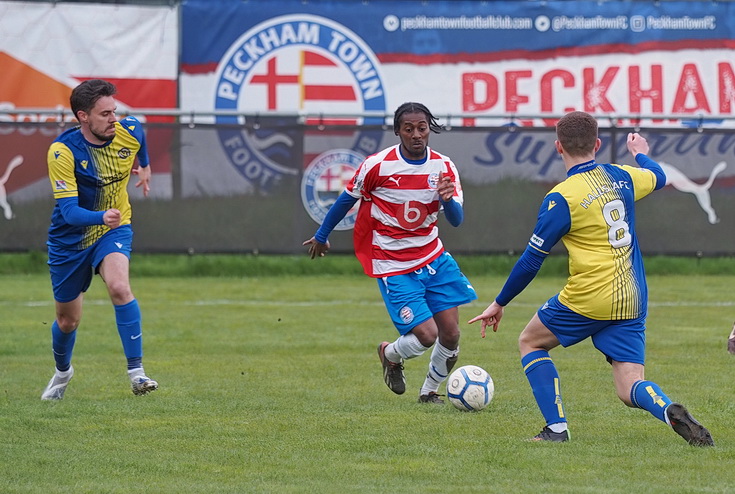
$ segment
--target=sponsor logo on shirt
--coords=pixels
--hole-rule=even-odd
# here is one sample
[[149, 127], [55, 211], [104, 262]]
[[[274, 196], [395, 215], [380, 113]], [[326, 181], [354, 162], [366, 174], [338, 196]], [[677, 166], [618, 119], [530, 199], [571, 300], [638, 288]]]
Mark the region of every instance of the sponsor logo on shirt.
[[65, 181], [66, 180], [55, 180], [55, 190], [67, 190], [67, 185]]
[[530, 242], [535, 245], [539, 247], [542, 247], [544, 243], [544, 239], [541, 238], [534, 234], [533, 234], [531, 238], [530, 237]]

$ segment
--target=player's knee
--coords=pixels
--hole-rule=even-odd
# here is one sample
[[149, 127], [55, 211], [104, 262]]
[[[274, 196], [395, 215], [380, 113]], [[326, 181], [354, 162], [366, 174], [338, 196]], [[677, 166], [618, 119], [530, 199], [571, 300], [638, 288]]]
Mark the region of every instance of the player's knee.
[[438, 337], [438, 329], [435, 327], [431, 327], [423, 325], [420, 325], [415, 328], [412, 331], [420, 343], [425, 347], [430, 347], [434, 344]]
[[64, 314], [58, 314], [56, 321], [59, 328], [63, 333], [70, 333], [74, 331], [78, 326], [80, 321], [79, 317], [76, 317]]
[[534, 341], [528, 335], [525, 331], [522, 331], [518, 338], [518, 345], [519, 349], [523, 355], [531, 352], [537, 349]]
[[443, 346], [450, 349], [454, 349], [458, 347], [460, 338], [460, 330], [458, 326], [450, 328], [441, 328], [439, 331], [438, 338]]
[[130, 287], [128, 283], [122, 282], [109, 282], [107, 286], [110, 297], [117, 305], [121, 304], [126, 303], [133, 299], [133, 295]]

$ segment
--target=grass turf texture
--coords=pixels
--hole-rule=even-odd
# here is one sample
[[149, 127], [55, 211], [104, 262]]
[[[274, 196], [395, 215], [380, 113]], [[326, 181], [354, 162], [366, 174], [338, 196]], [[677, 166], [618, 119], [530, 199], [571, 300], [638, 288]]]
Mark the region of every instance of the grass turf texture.
[[[509, 306], [499, 332], [481, 340], [478, 326], [463, 324], [462, 353], [458, 365], [477, 364], [490, 371], [497, 389], [491, 406], [477, 414], [415, 403], [429, 355], [406, 362], [407, 393], [397, 397], [384, 385], [375, 349], [379, 341], [396, 338], [373, 280], [358, 274], [289, 275], [279, 267], [274, 275], [234, 276], [151, 276], [133, 275], [133, 287], [143, 310], [146, 369], [162, 388], [149, 396], [135, 398], [130, 391], [113, 311], [99, 277], [88, 293], [74, 357], [76, 373], [62, 402], [43, 402], [38, 398], [52, 371], [49, 330], [54, 314], [47, 274], [9, 274], [0, 276], [0, 428], [5, 438], [0, 444], [0, 492], [70, 493], [407, 492], [730, 492], [735, 484], [735, 434], [733, 427], [732, 373], [735, 358], [726, 352], [726, 340], [733, 323], [735, 275], [649, 275], [650, 301], [647, 377], [659, 383], [671, 399], [684, 403], [712, 432], [717, 447], [709, 449], [691, 448], [669, 428], [642, 410], [627, 409], [615, 396], [609, 367], [589, 342], [552, 352], [561, 376], [573, 441], [565, 444], [539, 444], [526, 441], [544, 425], [520, 367], [516, 342], [518, 333], [539, 305], [562, 286], [565, 279], [548, 270]], [[482, 300], [460, 309], [462, 322], [481, 311], [499, 289], [506, 276], [469, 274]]]

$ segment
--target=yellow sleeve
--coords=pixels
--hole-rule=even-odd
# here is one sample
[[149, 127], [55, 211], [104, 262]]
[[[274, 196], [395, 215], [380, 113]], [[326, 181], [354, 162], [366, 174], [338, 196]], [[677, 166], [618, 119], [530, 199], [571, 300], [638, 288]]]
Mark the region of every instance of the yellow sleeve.
[[622, 165], [621, 168], [625, 169], [630, 175], [634, 185], [635, 201], [643, 198], [655, 190], [656, 182], [656, 176], [652, 171], [645, 168], [626, 165]]
[[74, 197], [78, 195], [77, 185], [74, 172], [74, 158], [72, 152], [65, 144], [58, 142], [54, 142], [50, 147], [47, 156], [47, 160], [49, 177], [55, 199], [70, 197]]

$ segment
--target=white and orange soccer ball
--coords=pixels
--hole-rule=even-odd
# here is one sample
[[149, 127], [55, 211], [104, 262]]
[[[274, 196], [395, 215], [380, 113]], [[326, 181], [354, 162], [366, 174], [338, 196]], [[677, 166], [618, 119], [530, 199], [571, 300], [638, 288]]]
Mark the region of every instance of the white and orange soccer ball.
[[447, 381], [447, 396], [449, 400], [457, 409], [465, 411], [478, 411], [483, 409], [489, 405], [493, 398], [494, 394], [494, 383], [489, 373], [479, 366], [471, 365], [465, 365], [453, 371]]

